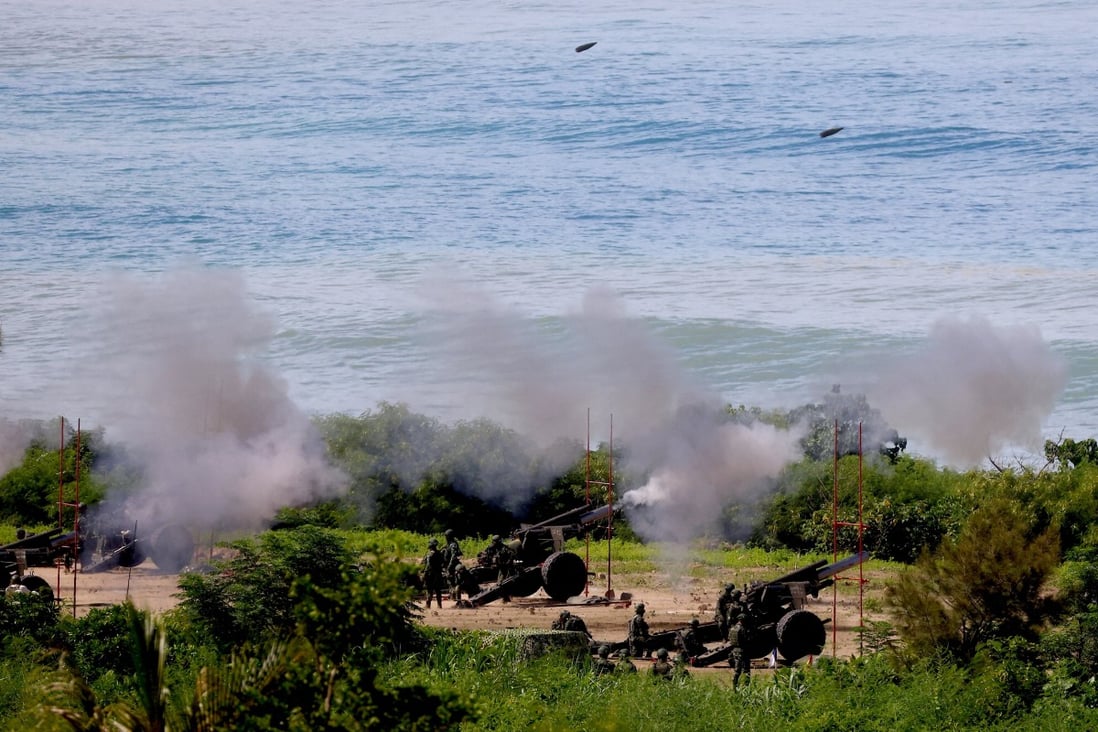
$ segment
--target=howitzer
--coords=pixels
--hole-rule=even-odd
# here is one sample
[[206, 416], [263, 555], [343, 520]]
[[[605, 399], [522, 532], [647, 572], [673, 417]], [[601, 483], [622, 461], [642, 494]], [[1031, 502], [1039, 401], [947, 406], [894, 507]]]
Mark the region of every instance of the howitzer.
[[60, 528], [54, 528], [44, 532], [29, 535], [8, 544], [0, 546], [0, 588], [6, 588], [11, 582], [16, 581], [29, 589], [37, 591], [44, 590], [52, 594], [49, 583], [44, 578], [24, 574], [28, 568], [41, 567], [51, 567], [73, 555], [73, 546], [78, 543], [78, 536], [72, 532], [66, 533]]
[[[769, 581], [755, 581], [743, 593], [738, 604], [732, 605], [732, 623], [740, 613], [744, 615], [745, 651], [749, 658], [764, 658], [775, 650], [790, 663], [806, 656], [820, 654], [826, 645], [825, 621], [804, 607], [808, 596], [816, 598], [821, 590], [834, 584], [835, 575], [866, 560], [867, 554], [862, 552], [830, 564], [822, 560]], [[693, 666], [706, 666], [727, 659], [731, 654], [731, 645], [726, 643], [716, 622], [700, 623], [695, 633], [703, 644], [719, 643], [693, 658]], [[647, 647], [650, 652], [662, 647], [672, 651], [680, 645], [680, 639], [689, 626], [649, 634]], [[627, 641], [607, 643], [614, 652], [627, 649]], [[596, 647], [604, 642], [594, 641], [592, 645]]]
[[784, 575], [774, 580], [753, 582], [744, 592], [739, 607], [745, 617], [744, 626], [747, 630], [746, 653], [751, 659], [767, 656], [776, 648], [783, 658], [792, 662], [806, 656], [819, 654], [826, 645], [825, 621], [803, 607], [808, 596], [816, 598], [821, 590], [833, 585], [835, 576], [844, 570], [864, 562], [868, 555], [862, 552], [831, 563], [822, 560]]
[[508, 546], [515, 558], [511, 574], [500, 579], [499, 569], [484, 551], [478, 557], [478, 563], [469, 570], [478, 584], [491, 583], [489, 587], [470, 595], [466, 604], [476, 607], [503, 598], [528, 596], [543, 588], [550, 597], [560, 602], [580, 594], [586, 586], [588, 577], [587, 565], [578, 555], [563, 550], [564, 541], [586, 534], [612, 515], [609, 505], [593, 509], [588, 505], [584, 505], [537, 523], [524, 525], [514, 532]]

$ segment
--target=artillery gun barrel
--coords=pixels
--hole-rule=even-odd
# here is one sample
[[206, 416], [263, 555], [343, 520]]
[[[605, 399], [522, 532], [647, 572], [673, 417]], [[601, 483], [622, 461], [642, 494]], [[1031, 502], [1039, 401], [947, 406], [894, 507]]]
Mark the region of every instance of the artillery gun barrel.
[[0, 546], [0, 550], [9, 550], [46, 547], [51, 544], [50, 540], [62, 533], [63, 529], [59, 527], [55, 527], [47, 531], [31, 535], [24, 538], [8, 544]]
[[591, 510], [588, 503], [537, 523], [522, 526], [515, 534], [520, 536], [526, 533], [549, 527], [576, 525], [585, 525], [596, 522], [609, 515], [609, 506], [604, 506]]
[[766, 583], [771, 585], [798, 582], [816, 583], [829, 578], [850, 567], [858, 564], [868, 559], [868, 553], [862, 552], [846, 557], [829, 565], [826, 560], [820, 560], [814, 563], [796, 570]]

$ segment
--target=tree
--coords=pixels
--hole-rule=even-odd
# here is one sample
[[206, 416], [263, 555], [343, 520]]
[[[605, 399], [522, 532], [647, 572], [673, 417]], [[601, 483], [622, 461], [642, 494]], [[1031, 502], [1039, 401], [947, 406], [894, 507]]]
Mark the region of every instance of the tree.
[[907, 653], [923, 657], [944, 654], [961, 661], [971, 661], [979, 647], [988, 640], [1020, 637], [1033, 641], [1053, 611], [1051, 602], [1042, 592], [1044, 583], [1059, 561], [1059, 542], [1054, 527], [1032, 537], [1029, 525], [1020, 515], [1015, 504], [1000, 498], [974, 511], [956, 541], [946, 539], [935, 553], [925, 552], [913, 566], [887, 588], [886, 603], [892, 610]]

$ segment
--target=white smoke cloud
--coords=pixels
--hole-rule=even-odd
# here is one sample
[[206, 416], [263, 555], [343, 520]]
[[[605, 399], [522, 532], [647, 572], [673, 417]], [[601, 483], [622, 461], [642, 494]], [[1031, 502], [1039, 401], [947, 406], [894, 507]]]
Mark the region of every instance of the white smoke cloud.
[[719, 413], [689, 410], [689, 417], [659, 425], [627, 464], [650, 474], [648, 483], [623, 495], [631, 526], [645, 539], [684, 542], [713, 530], [725, 507], [733, 503], [752, 504], [786, 465], [800, 457], [800, 431], [779, 429], [763, 423], [743, 424], [723, 422]]
[[629, 317], [620, 298], [605, 288], [586, 292], [579, 309], [561, 323], [546, 324], [511, 311], [479, 292], [445, 278], [432, 281], [426, 293], [432, 312], [425, 342], [431, 350], [430, 360], [452, 384], [451, 398], [487, 408], [493, 417], [544, 443], [583, 432], [588, 411], [604, 431], [610, 415], [629, 449], [623, 469], [653, 477], [647, 485], [625, 495], [632, 525], [647, 538], [682, 542], [708, 531], [727, 502], [752, 499], [785, 464], [797, 458], [799, 434], [763, 425], [729, 424], [720, 408], [720, 398], [695, 380], [678, 363], [672, 350], [658, 340], [642, 320]]
[[104, 418], [112, 433], [142, 465], [147, 482], [140, 501], [128, 500], [127, 511], [137, 519], [152, 514], [202, 526], [255, 526], [270, 518], [278, 507], [336, 494], [343, 486], [342, 476], [328, 464], [322, 440], [307, 418], [290, 400], [285, 383], [258, 359], [273, 334], [271, 322], [248, 306], [240, 274], [190, 267], [169, 272], [154, 282], [119, 275], [104, 299], [98, 336], [104, 353], [91, 370], [91, 383], [104, 392], [109, 407]]
[[0, 418], [0, 477], [22, 462], [26, 449], [36, 434], [27, 425]]
[[669, 418], [683, 404], [703, 400], [704, 389], [689, 379], [667, 346], [657, 340], [642, 321], [628, 316], [619, 297], [607, 290], [597, 289], [586, 292], [579, 309], [558, 322], [533, 319], [504, 306], [468, 285], [437, 277], [428, 282], [423, 292], [429, 308], [422, 336], [435, 379], [446, 384], [448, 402], [474, 404], [479, 416], [486, 414], [543, 444], [584, 431], [588, 411], [599, 421], [612, 414], [618, 423], [638, 425]]
[[1008, 447], [1037, 448], [1042, 444], [1042, 426], [1054, 408], [1066, 383], [1067, 371], [1064, 360], [1052, 351], [1035, 326], [996, 327], [982, 317], [946, 318], [934, 324], [925, 343], [913, 353], [877, 360], [874, 380], [864, 388], [869, 400], [901, 433], [929, 446], [951, 464], [970, 467]]

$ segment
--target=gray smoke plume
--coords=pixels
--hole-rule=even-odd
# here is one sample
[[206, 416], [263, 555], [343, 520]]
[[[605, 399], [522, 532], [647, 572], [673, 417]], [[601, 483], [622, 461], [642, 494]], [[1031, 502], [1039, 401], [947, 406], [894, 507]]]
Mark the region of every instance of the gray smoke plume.
[[0, 477], [22, 462], [27, 447], [40, 431], [28, 423], [22, 423], [0, 418]]
[[446, 384], [448, 401], [475, 405], [479, 416], [485, 414], [546, 445], [561, 437], [582, 434], [589, 409], [594, 421], [606, 421], [611, 413], [619, 423], [636, 425], [667, 418], [682, 404], [700, 400], [703, 390], [688, 380], [669, 348], [656, 340], [642, 321], [627, 316], [619, 297], [606, 290], [595, 289], [586, 293], [578, 310], [561, 319], [535, 320], [502, 305], [470, 287], [448, 280], [434, 279], [423, 289], [429, 308], [421, 335], [430, 365], [435, 371], [430, 380]]
[[623, 495], [631, 526], [645, 539], [684, 543], [713, 529], [730, 503], [751, 505], [786, 465], [799, 457], [801, 430], [782, 430], [763, 423], [739, 424], [723, 420], [719, 412], [690, 408], [678, 419], [660, 424], [640, 444], [628, 461], [628, 466], [650, 475], [648, 483]]
[[257, 358], [272, 336], [272, 322], [247, 306], [243, 281], [237, 273], [192, 267], [166, 273], [154, 283], [120, 275], [105, 297], [98, 336], [104, 352], [92, 367], [92, 380], [109, 406], [103, 420], [142, 467], [146, 483], [138, 499], [127, 499], [127, 510], [135, 519], [155, 515], [198, 526], [256, 526], [271, 518], [278, 507], [333, 495], [343, 487], [343, 477], [328, 464], [322, 440], [307, 418], [289, 399], [286, 384]]
[[1008, 447], [1036, 448], [1041, 444], [1041, 429], [1065, 386], [1067, 370], [1064, 361], [1052, 351], [1035, 326], [996, 327], [982, 317], [944, 319], [934, 324], [925, 343], [912, 354], [882, 359], [875, 364], [875, 378], [865, 389], [867, 396], [893, 426], [940, 453], [947, 462], [962, 466], [972, 466]]
[[657, 340], [643, 321], [628, 316], [619, 297], [604, 289], [587, 291], [578, 311], [562, 321], [548, 323], [524, 318], [470, 288], [436, 280], [428, 290], [433, 314], [425, 343], [432, 349], [430, 361], [450, 377], [448, 384], [463, 383], [468, 392], [455, 389], [451, 397], [493, 407], [492, 416], [545, 443], [583, 433], [588, 413], [605, 436], [610, 416], [616, 425], [615, 440], [630, 446], [623, 469], [652, 477], [647, 485], [623, 497], [633, 525], [647, 538], [680, 542], [710, 530], [726, 503], [750, 498], [790, 460], [796, 459], [799, 434], [762, 425], [731, 424], [715, 406], [720, 398], [688, 376], [669, 348]]

